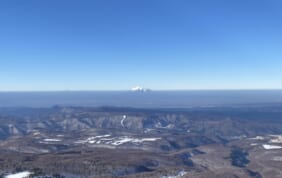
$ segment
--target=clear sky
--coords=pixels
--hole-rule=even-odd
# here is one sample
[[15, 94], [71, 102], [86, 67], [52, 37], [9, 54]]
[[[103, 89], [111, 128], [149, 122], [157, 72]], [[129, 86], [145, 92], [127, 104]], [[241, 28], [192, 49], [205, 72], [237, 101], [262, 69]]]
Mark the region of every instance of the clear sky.
[[277, 89], [282, 87], [282, 0], [276, 0], [75, 0], [0, 0], [0, 90], [65, 90], [69, 89], [78, 90], [123, 90], [138, 85], [157, 90], [162, 89]]

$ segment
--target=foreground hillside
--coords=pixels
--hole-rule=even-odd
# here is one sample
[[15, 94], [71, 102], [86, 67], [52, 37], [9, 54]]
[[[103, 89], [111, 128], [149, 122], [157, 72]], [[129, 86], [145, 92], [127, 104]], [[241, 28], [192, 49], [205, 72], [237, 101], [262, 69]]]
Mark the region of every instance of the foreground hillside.
[[104, 107], [100, 108], [82, 107], [23, 108], [0, 108], [0, 176], [16, 173], [26, 173], [32, 177], [48, 176], [53, 177], [171, 177], [212, 177], [217, 178], [224, 177], [264, 177], [278, 178], [282, 176], [282, 105], [261, 105], [259, 106], [241, 106], [225, 108], [162, 109], [141, 109]]

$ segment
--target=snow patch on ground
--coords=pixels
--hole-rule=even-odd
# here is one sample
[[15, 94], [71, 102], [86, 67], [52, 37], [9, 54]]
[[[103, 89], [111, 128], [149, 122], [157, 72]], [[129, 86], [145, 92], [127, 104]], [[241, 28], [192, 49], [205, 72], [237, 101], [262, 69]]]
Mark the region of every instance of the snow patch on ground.
[[23, 171], [25, 172], [15, 173], [17, 174], [11, 174], [4, 177], [6, 178], [28, 178], [31, 174], [31, 172], [27, 171]]
[[39, 132], [35, 132], [31, 134], [34, 136], [38, 136], [42, 134]]
[[269, 135], [273, 138], [270, 140], [270, 143], [282, 143], [282, 135]]
[[125, 127], [124, 124], [124, 122], [127, 117], [128, 116], [124, 115], [121, 121], [121, 126], [124, 127]]
[[249, 138], [252, 140], [265, 140], [265, 138], [261, 136], [257, 136], [253, 138]]
[[263, 147], [263, 148], [267, 150], [278, 149], [282, 149], [282, 146], [272, 145], [268, 145], [264, 144]]
[[49, 142], [61, 142], [63, 140], [57, 139], [45, 139], [42, 141]]
[[120, 145], [127, 143], [138, 143], [149, 142], [153, 142], [158, 140], [162, 138], [140, 138], [142, 139], [136, 138], [125, 137], [127, 136], [123, 137], [114, 138], [113, 142], [108, 142], [109, 144], [117, 146]]
[[112, 135], [100, 135], [102, 136], [97, 136], [91, 138], [97, 139], [95, 138], [101, 138], [110, 137]]
[[84, 144], [88, 143], [89, 144], [100, 144], [107, 145], [118, 146], [127, 143], [131, 143], [140, 144], [144, 142], [152, 142], [162, 139], [160, 138], [136, 138], [125, 136], [109, 138], [111, 136], [109, 135], [105, 135], [103, 136], [99, 136], [87, 138], [86, 140], [81, 140], [74, 143], [79, 144]]
[[185, 171], [180, 171], [177, 175], [173, 176], [163, 176], [160, 178], [180, 178], [186, 175], [188, 173]]
[[[88, 143], [93, 144], [97, 142], [98, 144], [102, 141], [99, 141], [102, 140], [106, 140], [106, 138], [112, 136], [110, 135], [100, 135], [98, 136], [90, 137], [85, 140], [80, 140], [75, 142], [75, 144], [83, 144]], [[101, 139], [99, 140], [97, 139]]]
[[169, 124], [165, 126], [164, 126], [159, 122], [155, 124], [155, 126], [156, 128], [169, 129], [173, 128], [175, 126], [173, 124]]

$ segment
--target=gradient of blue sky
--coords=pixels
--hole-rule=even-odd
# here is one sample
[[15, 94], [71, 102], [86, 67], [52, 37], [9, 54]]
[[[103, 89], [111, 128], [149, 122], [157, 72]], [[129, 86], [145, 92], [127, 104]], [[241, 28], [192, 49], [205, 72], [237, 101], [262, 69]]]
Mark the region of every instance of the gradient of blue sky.
[[245, 89], [282, 88], [282, 1], [278, 0], [75, 0], [0, 0], [0, 90], [63, 90], [67, 89], [82, 90], [114, 90], [127, 89], [135, 85], [139, 85], [154, 89]]

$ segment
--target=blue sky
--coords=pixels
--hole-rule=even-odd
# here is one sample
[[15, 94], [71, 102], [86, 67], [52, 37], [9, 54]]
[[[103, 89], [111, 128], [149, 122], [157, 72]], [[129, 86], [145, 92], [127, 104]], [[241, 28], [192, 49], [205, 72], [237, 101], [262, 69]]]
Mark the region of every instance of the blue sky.
[[1, 0], [0, 5], [0, 90], [65, 90], [69, 89], [78, 90], [123, 90], [138, 85], [157, 90], [180, 89], [282, 89], [282, 2], [278, 0], [156, 0], [48, 0]]

